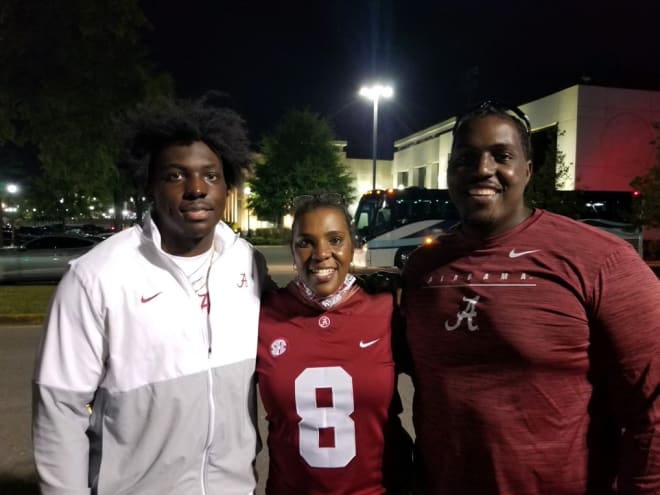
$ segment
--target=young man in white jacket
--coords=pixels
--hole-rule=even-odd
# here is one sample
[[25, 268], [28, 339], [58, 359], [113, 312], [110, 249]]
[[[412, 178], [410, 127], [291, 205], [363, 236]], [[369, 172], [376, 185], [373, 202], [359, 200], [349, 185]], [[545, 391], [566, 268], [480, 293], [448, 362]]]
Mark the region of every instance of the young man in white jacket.
[[142, 177], [152, 206], [142, 225], [118, 233], [72, 263], [57, 290], [47, 318], [34, 379], [33, 418], [34, 455], [43, 495], [114, 494], [164, 495], [251, 494], [256, 486], [254, 467], [257, 445], [254, 377], [262, 264], [256, 263], [253, 248], [221, 221], [228, 189], [237, 185], [250, 162], [247, 138], [241, 118], [231, 110], [214, 107], [204, 100], [189, 104], [177, 103], [163, 110], [147, 112], [134, 119], [121, 167], [133, 171], [133, 179]]

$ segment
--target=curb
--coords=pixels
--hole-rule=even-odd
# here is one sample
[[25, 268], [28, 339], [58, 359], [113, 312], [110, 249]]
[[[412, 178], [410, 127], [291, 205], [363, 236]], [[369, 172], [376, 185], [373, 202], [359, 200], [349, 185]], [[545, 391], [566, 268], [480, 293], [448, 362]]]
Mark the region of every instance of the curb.
[[13, 314], [11, 315], [0, 315], [0, 325], [39, 325], [43, 324], [45, 316], [44, 314]]

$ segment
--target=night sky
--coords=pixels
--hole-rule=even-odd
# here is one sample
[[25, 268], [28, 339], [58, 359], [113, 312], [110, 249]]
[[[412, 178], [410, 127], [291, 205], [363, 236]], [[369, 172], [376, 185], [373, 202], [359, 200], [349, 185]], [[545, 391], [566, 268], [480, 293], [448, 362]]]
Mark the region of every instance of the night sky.
[[144, 37], [157, 67], [173, 75], [178, 96], [195, 97], [212, 88], [224, 91], [231, 95], [235, 108], [246, 118], [252, 139], [256, 144], [290, 108], [307, 108], [329, 119], [339, 139], [347, 140], [349, 157], [371, 157], [372, 103], [357, 96], [360, 85], [377, 78], [394, 84], [395, 98], [380, 105], [379, 132], [379, 158], [391, 158], [393, 141], [450, 117], [473, 102], [490, 97], [518, 105], [578, 83], [660, 90], [660, 1], [541, 1], [485, 0], [441, 1], [353, 0], [261, 1], [141, 0], [141, 5], [151, 25]]

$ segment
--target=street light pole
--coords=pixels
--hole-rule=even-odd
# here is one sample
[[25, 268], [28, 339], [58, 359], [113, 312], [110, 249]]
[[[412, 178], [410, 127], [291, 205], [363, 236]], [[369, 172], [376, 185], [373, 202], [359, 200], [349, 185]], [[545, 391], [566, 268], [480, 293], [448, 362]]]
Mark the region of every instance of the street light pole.
[[248, 204], [249, 198], [252, 192], [250, 186], [245, 186], [243, 192], [244, 192], [245, 200], [245, 207], [247, 214], [247, 236], [251, 235], [250, 234], [250, 209]]
[[[19, 206], [14, 206], [12, 212], [13, 214], [11, 219], [10, 244], [12, 247], [16, 245], [16, 225], [15, 227], [16, 213]], [[16, 195], [19, 191], [19, 186], [15, 184], [9, 183], [11, 184], [7, 184], [5, 189], [8, 194], [12, 195]], [[9, 207], [5, 210], [9, 212]], [[1, 220], [1, 213], [0, 216], [0, 223], [2, 223]], [[0, 205], [0, 212], [2, 209]]]
[[4, 246], [4, 226], [5, 228], [4, 219], [4, 211], [5, 207], [4, 202], [5, 201], [3, 191], [5, 187], [0, 187], [0, 248]]
[[377, 144], [378, 122], [378, 108], [379, 98], [377, 94], [373, 100], [373, 125], [372, 148], [372, 189], [376, 189], [376, 179], [377, 157]]
[[372, 147], [372, 189], [376, 189], [377, 148], [378, 122], [378, 113], [379, 101], [381, 97], [389, 98], [393, 95], [393, 91], [392, 87], [387, 85], [376, 84], [369, 87], [365, 86], [361, 88], [359, 94], [373, 101], [373, 124]]

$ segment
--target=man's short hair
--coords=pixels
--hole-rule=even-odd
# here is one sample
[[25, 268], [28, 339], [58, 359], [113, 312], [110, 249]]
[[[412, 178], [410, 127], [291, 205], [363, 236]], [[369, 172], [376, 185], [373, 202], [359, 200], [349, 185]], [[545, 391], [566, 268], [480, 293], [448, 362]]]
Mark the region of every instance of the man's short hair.
[[493, 100], [486, 100], [457, 117], [452, 133], [454, 138], [452, 145], [452, 152], [457, 141], [456, 136], [467, 126], [474, 120], [488, 116], [494, 116], [509, 120], [514, 124], [519, 134], [520, 141], [526, 159], [530, 159], [532, 154], [531, 135], [531, 125], [529, 119], [518, 107], [509, 105]]
[[165, 148], [172, 145], [188, 145], [198, 141], [203, 142], [220, 157], [227, 188], [232, 188], [241, 184], [247, 172], [252, 168], [252, 158], [244, 120], [232, 109], [218, 105], [224, 97], [218, 92], [209, 92], [197, 100], [181, 100], [171, 101], [159, 107], [146, 107], [134, 113], [129, 119], [126, 136], [120, 158], [119, 169], [131, 177], [136, 187], [144, 187], [150, 182], [150, 169], [156, 156]]

